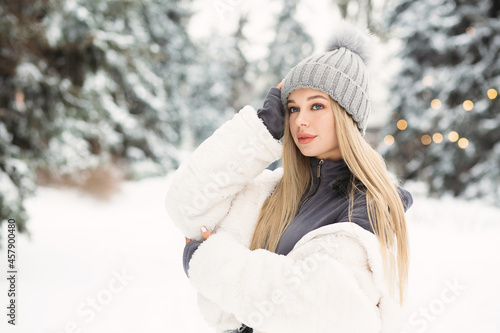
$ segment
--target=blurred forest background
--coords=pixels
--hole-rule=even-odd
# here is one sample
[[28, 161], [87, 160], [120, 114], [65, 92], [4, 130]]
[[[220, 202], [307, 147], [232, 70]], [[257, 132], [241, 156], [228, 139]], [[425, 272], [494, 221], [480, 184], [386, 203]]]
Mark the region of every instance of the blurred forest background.
[[[69, 186], [82, 188], [105, 198], [121, 180], [132, 180], [165, 174], [177, 168], [185, 150], [192, 150], [233, 114], [246, 104], [259, 107], [269, 87], [275, 86], [292, 66], [312, 53], [321, 51], [315, 33], [328, 36], [328, 31], [315, 31], [315, 18], [301, 15], [309, 6], [305, 0], [273, 0], [253, 12], [238, 0], [0, 0], [0, 223], [14, 217], [22, 231], [28, 218], [23, 201], [35, 193], [37, 186]], [[493, 204], [500, 204], [500, 77], [500, 0], [328, 0], [332, 29], [340, 16], [366, 26], [381, 39], [382, 48], [397, 44], [396, 53], [387, 52], [386, 68], [378, 69], [391, 74], [384, 103], [377, 105], [386, 116], [369, 127], [368, 139], [382, 153], [399, 178], [420, 181], [428, 185], [429, 195], [439, 196], [449, 194], [466, 198], [483, 198]], [[204, 25], [193, 30], [192, 23], [201, 7], [220, 25], [227, 21], [229, 34]], [[256, 26], [266, 29], [263, 45], [254, 46]], [[196, 29], [209, 33], [201, 37], [193, 33]]]

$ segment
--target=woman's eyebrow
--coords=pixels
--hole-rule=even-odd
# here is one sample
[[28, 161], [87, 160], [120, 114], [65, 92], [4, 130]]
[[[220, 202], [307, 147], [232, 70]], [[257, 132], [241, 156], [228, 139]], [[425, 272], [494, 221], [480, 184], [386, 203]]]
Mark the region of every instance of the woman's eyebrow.
[[318, 98], [324, 99], [326, 100], [328, 99], [321, 95], [316, 95], [314, 96], [308, 97], [307, 100], [308, 101]]
[[[323, 96], [319, 95], [314, 95], [316, 96], [311, 96], [307, 98], [307, 102], [308, 101], [319, 98], [327, 100], [328, 99]], [[287, 104], [294, 103], [296, 102], [293, 100], [287, 100]]]

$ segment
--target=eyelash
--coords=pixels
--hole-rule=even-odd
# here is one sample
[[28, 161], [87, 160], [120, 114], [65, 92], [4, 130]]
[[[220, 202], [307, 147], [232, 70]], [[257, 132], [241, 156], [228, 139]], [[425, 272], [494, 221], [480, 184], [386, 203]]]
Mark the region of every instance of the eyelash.
[[[324, 108], [324, 106], [322, 104], [316, 103], [311, 106], [312, 111], [313, 110], [320, 110]], [[299, 111], [299, 108], [295, 107], [291, 107], [288, 109], [289, 113], [294, 113]], [[321, 108], [317, 108], [315, 109], [316, 106], [318, 106]], [[291, 111], [295, 109], [296, 109], [298, 110], [295, 111]]]

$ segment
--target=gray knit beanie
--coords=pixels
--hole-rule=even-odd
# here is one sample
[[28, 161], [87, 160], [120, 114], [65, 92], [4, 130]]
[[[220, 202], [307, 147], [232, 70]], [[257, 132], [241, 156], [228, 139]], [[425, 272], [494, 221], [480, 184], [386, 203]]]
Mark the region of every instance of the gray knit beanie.
[[334, 35], [327, 52], [322, 54], [310, 56], [291, 69], [285, 77], [281, 92], [281, 98], [286, 111], [288, 97], [292, 91], [302, 88], [313, 88], [328, 94], [351, 115], [356, 122], [362, 134], [364, 135], [369, 114], [371, 109], [368, 92], [368, 77], [365, 66], [370, 50], [370, 35], [356, 27], [344, 22]]

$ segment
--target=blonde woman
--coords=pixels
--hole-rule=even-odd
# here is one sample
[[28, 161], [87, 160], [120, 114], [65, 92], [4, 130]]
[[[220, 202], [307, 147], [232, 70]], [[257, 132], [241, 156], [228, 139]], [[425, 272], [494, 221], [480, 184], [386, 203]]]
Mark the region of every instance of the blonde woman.
[[[260, 332], [264, 333], [297, 332], [397, 332], [401, 321], [400, 313], [408, 271], [407, 235], [404, 212], [412, 203], [411, 195], [391, 183], [383, 160], [363, 139], [370, 108], [365, 60], [369, 52], [368, 35], [352, 26], [344, 25], [338, 32], [328, 52], [305, 59], [292, 69], [278, 86], [270, 90], [263, 107], [257, 112], [248, 105], [222, 126], [195, 151], [189, 161], [177, 170], [165, 201], [172, 219], [185, 235], [184, 266], [192, 285], [198, 292], [198, 305], [208, 323], [219, 332]], [[281, 156], [284, 167], [271, 172], [265, 168]]]

